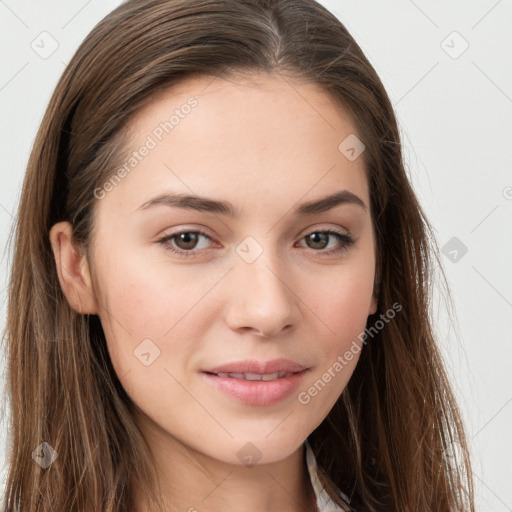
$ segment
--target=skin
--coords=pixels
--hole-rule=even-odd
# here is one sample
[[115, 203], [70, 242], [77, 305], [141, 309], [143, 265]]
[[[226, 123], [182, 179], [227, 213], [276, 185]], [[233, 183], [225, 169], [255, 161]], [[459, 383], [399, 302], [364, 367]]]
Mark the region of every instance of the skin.
[[[109, 353], [118, 377], [136, 406], [136, 420], [155, 454], [161, 486], [169, 500], [169, 510], [264, 511], [312, 510], [312, 490], [304, 461], [304, 440], [324, 419], [344, 389], [357, 363], [358, 354], [306, 405], [299, 403], [298, 393], [311, 387], [355, 341], [378, 304], [373, 292], [375, 273], [375, 242], [363, 157], [350, 162], [337, 148], [341, 141], [356, 131], [350, 116], [317, 86], [259, 72], [226, 80], [211, 77], [191, 78], [158, 94], [132, 121], [132, 150], [139, 148], [158, 125], [193, 95], [199, 103], [152, 151], [96, 205], [98, 221], [88, 256], [72, 245], [70, 224], [63, 222], [53, 225], [50, 235], [62, 287], [71, 306], [81, 313], [98, 314], [105, 332]], [[274, 405], [245, 405], [205, 383], [200, 369], [243, 359], [266, 361], [283, 356], [309, 367], [296, 393]], [[162, 205], [140, 210], [140, 206], [163, 190], [198, 195], [231, 202], [240, 214], [236, 217]], [[342, 204], [324, 213], [299, 217], [290, 213], [298, 205], [345, 189], [357, 195], [368, 208], [349, 203]], [[314, 240], [306, 236], [330, 229], [350, 234], [356, 242], [344, 250], [326, 256], [327, 250], [343, 246], [333, 235]], [[133, 352], [148, 337], [160, 349], [160, 356], [146, 367]], [[264, 251], [250, 264], [234, 250], [250, 235]], [[163, 236], [200, 229], [211, 238], [199, 237], [197, 245], [176, 238], [165, 246], [158, 242]], [[246, 467], [236, 454], [249, 441], [262, 453], [256, 466]], [[198, 251], [195, 257], [179, 258], [168, 247]], [[135, 511], [146, 512], [146, 505], [138, 493]]]

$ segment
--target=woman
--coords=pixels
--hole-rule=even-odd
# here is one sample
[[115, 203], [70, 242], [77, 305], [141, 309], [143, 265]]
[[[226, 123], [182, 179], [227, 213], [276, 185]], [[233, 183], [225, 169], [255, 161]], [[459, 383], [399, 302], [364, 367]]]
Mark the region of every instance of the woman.
[[438, 252], [430, 227], [406, 176], [395, 115], [382, 83], [355, 41], [337, 19], [313, 0], [128, 0], [99, 23], [80, 46], [56, 88], [32, 149], [21, 198], [9, 292], [7, 342], [12, 447], [4, 506], [8, 511], [80, 511], [275, 510], [437, 511], [474, 510], [470, 466], [462, 424], [432, 333], [429, 307], [432, 263]]

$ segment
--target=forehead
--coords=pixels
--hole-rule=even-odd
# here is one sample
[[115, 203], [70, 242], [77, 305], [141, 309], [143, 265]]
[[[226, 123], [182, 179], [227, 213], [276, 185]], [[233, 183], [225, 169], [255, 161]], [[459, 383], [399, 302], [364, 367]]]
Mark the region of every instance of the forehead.
[[[295, 203], [302, 197], [308, 199], [343, 188], [351, 190], [368, 202], [368, 192], [363, 158], [349, 160], [340, 149], [340, 143], [357, 133], [349, 113], [316, 84], [299, 82], [276, 74], [254, 73], [250, 75], [238, 75], [225, 79], [209, 76], [191, 77], [159, 92], [152, 99], [130, 122], [129, 150], [125, 168], [128, 172], [108, 195], [111, 200], [115, 197], [132, 211], [151, 195], [166, 188], [181, 192], [221, 196], [236, 204], [246, 201], [253, 204], [258, 197], [283, 203], [287, 199]], [[140, 157], [144, 145], [151, 148]]]

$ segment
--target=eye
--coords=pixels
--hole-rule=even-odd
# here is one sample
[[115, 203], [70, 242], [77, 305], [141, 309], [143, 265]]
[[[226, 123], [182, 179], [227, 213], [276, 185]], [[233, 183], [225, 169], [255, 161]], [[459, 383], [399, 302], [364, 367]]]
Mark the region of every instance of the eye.
[[[202, 231], [183, 231], [166, 236], [158, 241], [164, 248], [180, 257], [196, 257], [200, 251], [208, 247], [208, 243], [202, 246], [198, 246], [199, 240], [204, 239], [211, 242], [211, 237]], [[355, 241], [350, 235], [333, 230], [317, 230], [305, 236], [301, 239], [307, 241], [307, 247], [314, 249], [314, 252], [324, 255], [339, 253], [348, 249]], [[336, 243], [333, 247], [326, 249], [332, 241]]]
[[[319, 252], [323, 255], [327, 255], [341, 252], [347, 250], [355, 241], [350, 235], [333, 230], [318, 230], [320, 231], [315, 231], [305, 236], [302, 240], [309, 242], [308, 247], [320, 250], [314, 252]], [[338, 243], [335, 246], [325, 250], [328, 247], [331, 240]]]
[[195, 256], [197, 251], [206, 247], [197, 247], [198, 241], [202, 238], [209, 240], [212, 240], [206, 233], [199, 231], [185, 231], [177, 233], [165, 237], [157, 241], [166, 248], [165, 249], [181, 257], [191, 257]]

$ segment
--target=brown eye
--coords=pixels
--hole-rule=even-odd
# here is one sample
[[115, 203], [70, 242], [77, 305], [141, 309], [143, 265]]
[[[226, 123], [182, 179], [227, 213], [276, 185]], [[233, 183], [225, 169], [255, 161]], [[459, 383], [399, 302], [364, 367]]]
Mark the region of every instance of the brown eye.
[[[313, 232], [303, 237], [303, 239], [308, 247], [315, 250], [319, 256], [335, 254], [349, 249], [356, 241], [350, 235], [332, 230], [325, 230]], [[329, 247], [331, 241], [335, 242], [334, 246]]]
[[[207, 234], [200, 231], [183, 231], [165, 237], [158, 241], [163, 246], [165, 250], [181, 257], [195, 257], [202, 249], [206, 249], [211, 241], [211, 238]], [[201, 242], [201, 238], [203, 238], [205, 242], [202, 247], [200, 246]]]
[[328, 233], [324, 232], [316, 232], [306, 236], [305, 238], [310, 240], [312, 243], [312, 245], [308, 245], [312, 248], [317, 249], [324, 249], [327, 244], [329, 240], [330, 235]]
[[175, 243], [179, 249], [188, 250], [194, 249], [197, 244], [199, 238], [199, 234], [195, 232], [186, 232], [174, 235]]

